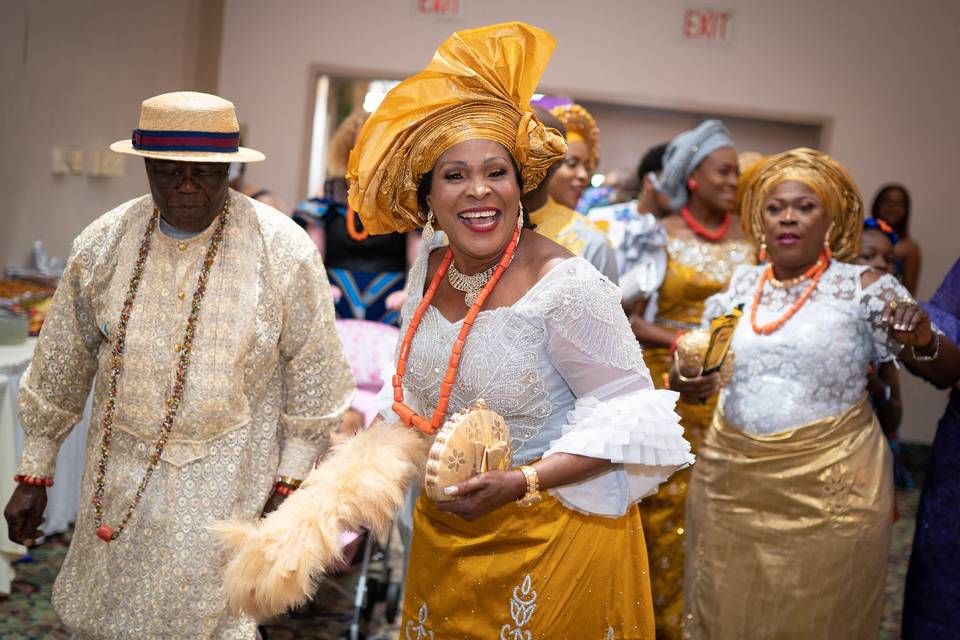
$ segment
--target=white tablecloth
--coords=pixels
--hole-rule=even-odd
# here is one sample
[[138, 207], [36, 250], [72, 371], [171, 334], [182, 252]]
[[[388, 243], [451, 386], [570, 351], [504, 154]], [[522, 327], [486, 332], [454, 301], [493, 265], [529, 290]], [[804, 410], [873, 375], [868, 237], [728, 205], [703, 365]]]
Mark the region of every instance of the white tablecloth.
[[[13, 479], [23, 446], [23, 433], [17, 420], [17, 394], [20, 377], [30, 362], [36, 342], [36, 338], [30, 338], [25, 344], [13, 346], [0, 346], [0, 506], [5, 506], [15, 486]], [[54, 486], [48, 490], [48, 502], [45, 513], [46, 522], [41, 528], [48, 534], [62, 533], [75, 521], [79, 508], [80, 486], [84, 465], [84, 451], [87, 431], [89, 427], [90, 403], [89, 400], [82, 420], [73, 430], [61, 447], [58, 457]], [[11, 559], [23, 554], [24, 548], [9, 541], [5, 521], [0, 524], [0, 593], [9, 593], [9, 583], [13, 576], [9, 563]]]

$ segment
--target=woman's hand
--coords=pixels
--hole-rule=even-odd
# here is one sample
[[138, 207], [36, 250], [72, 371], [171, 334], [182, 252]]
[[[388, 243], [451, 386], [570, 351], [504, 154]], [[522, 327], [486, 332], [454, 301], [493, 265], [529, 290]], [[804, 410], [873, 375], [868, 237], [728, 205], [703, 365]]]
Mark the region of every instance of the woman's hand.
[[526, 479], [521, 471], [516, 469], [508, 471], [492, 471], [479, 474], [446, 489], [448, 495], [456, 496], [456, 500], [436, 503], [438, 510], [455, 514], [469, 521], [479, 518], [523, 496], [526, 492]]
[[716, 372], [706, 376], [686, 377], [681, 378], [676, 361], [669, 371], [669, 388], [680, 393], [681, 399], [687, 403], [702, 404], [713, 395], [719, 391], [721, 384], [720, 375]]
[[927, 349], [932, 347], [934, 339], [930, 318], [924, 309], [918, 303], [911, 301], [898, 302], [894, 301], [884, 310], [883, 319], [894, 339], [904, 345], [914, 347], [921, 354]]

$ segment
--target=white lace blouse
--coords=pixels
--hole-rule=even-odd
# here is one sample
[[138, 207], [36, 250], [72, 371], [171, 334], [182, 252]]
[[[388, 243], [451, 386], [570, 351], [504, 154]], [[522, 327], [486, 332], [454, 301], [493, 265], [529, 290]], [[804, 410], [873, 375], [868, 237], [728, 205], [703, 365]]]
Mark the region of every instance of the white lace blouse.
[[[832, 261], [811, 296], [795, 315], [771, 335], [757, 334], [751, 327], [750, 314], [759, 280], [766, 266], [741, 266], [735, 271], [727, 290], [707, 299], [704, 316], [705, 322], [729, 311], [738, 304], [744, 304], [744, 315], [735, 332], [732, 346], [735, 356], [732, 381], [723, 389], [720, 402], [726, 419], [738, 428], [755, 435], [769, 435], [792, 429], [825, 417], [839, 415], [859, 400], [865, 389], [867, 368], [871, 361], [885, 362], [895, 359], [901, 347], [890, 336], [880, 317], [891, 301], [911, 300], [910, 294], [895, 278], [886, 274], [865, 289], [861, 284], [861, 276], [869, 267]], [[781, 318], [803, 293], [809, 281], [784, 290], [765, 284], [757, 317], [758, 324], [764, 325]]]
[[[482, 311], [468, 334], [447, 415], [467, 408], [480, 398], [504, 417], [511, 430], [514, 466], [562, 452], [608, 459], [618, 464], [614, 469], [581, 482], [550, 490], [567, 507], [593, 514], [617, 517], [642, 498], [655, 492], [659, 484], [694, 460], [674, 409], [677, 393], [655, 389], [620, 304], [620, 290], [583, 258], [571, 257], [557, 265], [512, 306]], [[431, 415], [438, 401], [440, 382], [462, 322], [450, 323], [433, 305], [427, 310], [413, 339], [404, 384], [405, 401], [423, 415]], [[408, 283], [408, 299], [402, 311], [403, 333], [423, 294], [429, 251], [423, 251], [412, 269]], [[392, 389], [381, 393], [381, 412], [391, 420]]]

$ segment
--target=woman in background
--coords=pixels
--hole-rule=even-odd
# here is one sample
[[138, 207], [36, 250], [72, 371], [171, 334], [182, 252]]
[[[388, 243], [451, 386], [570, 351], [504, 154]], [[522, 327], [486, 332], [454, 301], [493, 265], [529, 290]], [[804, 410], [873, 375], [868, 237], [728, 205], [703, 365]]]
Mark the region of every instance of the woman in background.
[[770, 264], [738, 267], [727, 290], [707, 301], [704, 321], [744, 304], [745, 314], [734, 334], [732, 348], [736, 354], [731, 382], [725, 386], [712, 424], [700, 448], [688, 495], [687, 614], [685, 631], [692, 639], [750, 639], [875, 638], [879, 634], [890, 536], [893, 491], [889, 450], [863, 387], [869, 362], [889, 362], [898, 356], [923, 368], [941, 353], [928, 317], [893, 276], [843, 261], [854, 259], [864, 223], [859, 191], [843, 167], [821, 152], [800, 148], [764, 159], [745, 186], [742, 211], [747, 232], [770, 258]]
[[[669, 198], [672, 213], [660, 220], [667, 237], [665, 249], [653, 241], [644, 245], [666, 256], [648, 263], [666, 266], [655, 278], [626, 278], [625, 286], [648, 281], [650, 291], [631, 291], [624, 301], [629, 310], [631, 326], [644, 351], [644, 357], [656, 385], [664, 387], [673, 360], [672, 349], [681, 334], [700, 325], [705, 299], [725, 288], [736, 266], [754, 263], [754, 249], [741, 230], [734, 206], [739, 174], [737, 155], [730, 134], [722, 122], [709, 119], [693, 130], [678, 135], [669, 144], [663, 159], [663, 170], [653, 186]], [[675, 473], [657, 494], [643, 500], [641, 510], [650, 563], [658, 638], [677, 639], [682, 635], [685, 505], [689, 471]], [[695, 451], [713, 414], [719, 381], [716, 375], [690, 383], [673, 376], [668, 387], [682, 394], [677, 406], [687, 439]], [[644, 318], [650, 294], [656, 292], [657, 314], [652, 323]]]
[[349, 153], [368, 114], [360, 110], [347, 117], [332, 136], [328, 152], [327, 165], [328, 178], [324, 184], [322, 195], [300, 202], [293, 218], [304, 226], [322, 254], [331, 285], [339, 291], [334, 293], [337, 318], [368, 320], [394, 324], [399, 322], [398, 305], [391, 304], [388, 297], [402, 295], [409, 263], [416, 254], [419, 237], [416, 233], [403, 234], [369, 235], [358, 217], [347, 205], [347, 184], [345, 178]]
[[897, 276], [912, 295], [916, 294], [922, 262], [920, 245], [910, 237], [908, 231], [911, 208], [911, 198], [905, 187], [899, 184], [891, 183], [882, 187], [874, 198], [871, 208], [872, 217], [887, 223], [900, 239], [895, 248]]

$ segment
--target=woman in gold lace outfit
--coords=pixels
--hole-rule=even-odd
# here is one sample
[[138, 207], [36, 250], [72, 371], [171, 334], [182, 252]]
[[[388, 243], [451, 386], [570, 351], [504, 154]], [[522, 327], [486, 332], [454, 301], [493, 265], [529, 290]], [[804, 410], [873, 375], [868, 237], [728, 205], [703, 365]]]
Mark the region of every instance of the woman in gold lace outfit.
[[[635, 335], [644, 348], [644, 358], [656, 385], [665, 387], [673, 360], [672, 349], [678, 337], [688, 330], [699, 327], [706, 298], [725, 288], [736, 266], [754, 261], [754, 251], [741, 230], [733, 211], [739, 174], [737, 154], [725, 125], [711, 119], [673, 139], [665, 152], [663, 173], [656, 183], [657, 190], [669, 197], [673, 213], [663, 218], [660, 227], [653, 227], [648, 239], [633, 239], [640, 246], [649, 247], [649, 259], [641, 260], [637, 268], [659, 272], [655, 278], [628, 279], [649, 282], [648, 289], [623, 302], [631, 309], [630, 319]], [[689, 471], [675, 473], [656, 495], [644, 499], [641, 508], [650, 566], [658, 638], [680, 638], [683, 613], [684, 515]], [[673, 375], [668, 385], [682, 394], [677, 407], [687, 439], [696, 450], [716, 406], [717, 375], [688, 384]], [[652, 322], [645, 318], [654, 293], [657, 312]]]

